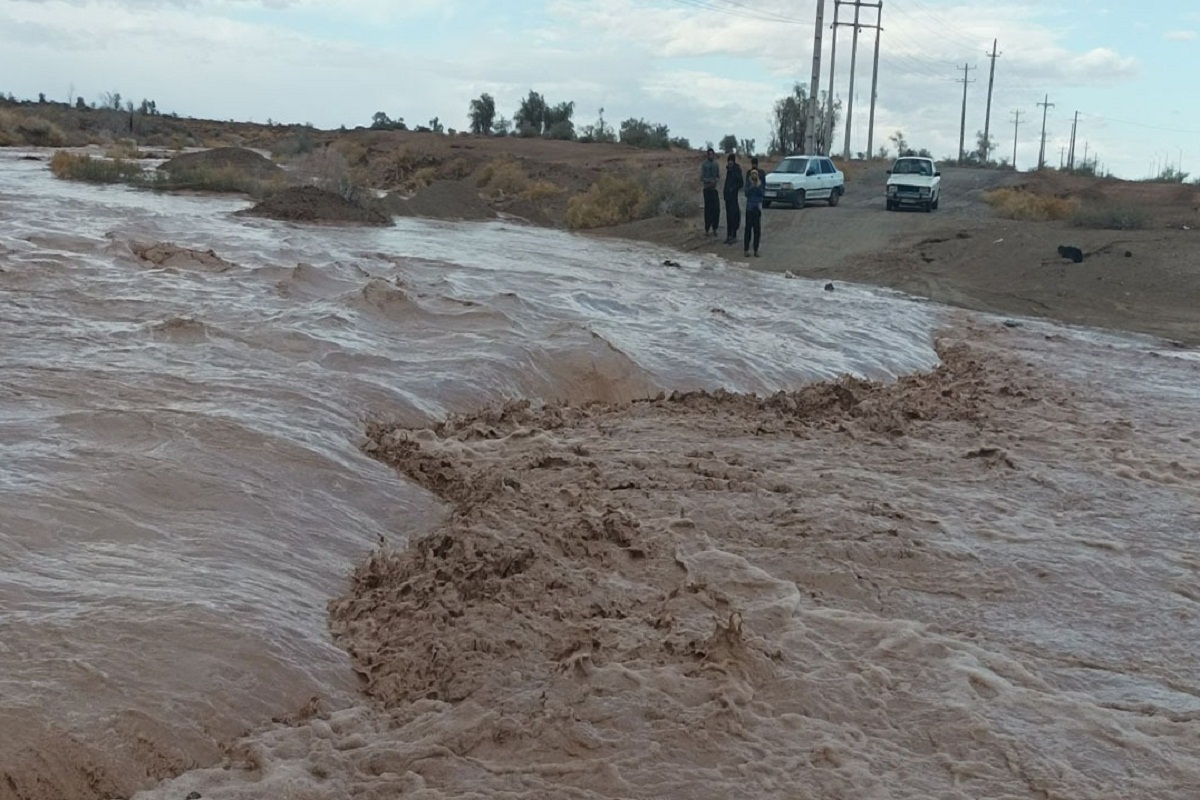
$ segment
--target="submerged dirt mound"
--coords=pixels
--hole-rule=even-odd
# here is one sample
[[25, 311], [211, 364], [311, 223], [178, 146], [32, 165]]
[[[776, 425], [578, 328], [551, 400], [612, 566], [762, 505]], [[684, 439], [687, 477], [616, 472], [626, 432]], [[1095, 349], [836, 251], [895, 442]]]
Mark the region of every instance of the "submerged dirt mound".
[[448, 220], [484, 220], [496, 218], [496, 212], [471, 183], [457, 180], [439, 180], [423, 188], [407, 199], [392, 199], [390, 207], [397, 215]]
[[130, 250], [141, 260], [159, 267], [216, 272], [223, 272], [237, 266], [221, 258], [211, 249], [204, 251], [182, 247], [166, 242], [131, 242]]
[[286, 221], [318, 223], [347, 223], [380, 226], [393, 225], [390, 217], [378, 210], [361, 206], [347, 200], [337, 193], [311, 186], [296, 186], [279, 191], [251, 208], [237, 213], [252, 216], [257, 216]]
[[175, 157], [160, 165], [158, 169], [165, 172], [176, 172], [204, 168], [217, 169], [232, 168], [251, 177], [265, 178], [279, 174], [283, 170], [267, 158], [252, 150], [236, 147], [223, 147], [204, 151], [184, 154]]

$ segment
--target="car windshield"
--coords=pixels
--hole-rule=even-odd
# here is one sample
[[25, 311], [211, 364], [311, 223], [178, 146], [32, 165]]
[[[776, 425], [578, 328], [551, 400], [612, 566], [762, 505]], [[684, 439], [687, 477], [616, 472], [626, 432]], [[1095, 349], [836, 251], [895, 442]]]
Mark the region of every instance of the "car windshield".
[[808, 159], [800, 158], [789, 158], [782, 161], [773, 172], [782, 173], [803, 174], [806, 170]]
[[893, 169], [893, 174], [909, 174], [916, 175], [931, 176], [933, 172], [930, 162], [922, 159], [901, 159], [896, 162]]

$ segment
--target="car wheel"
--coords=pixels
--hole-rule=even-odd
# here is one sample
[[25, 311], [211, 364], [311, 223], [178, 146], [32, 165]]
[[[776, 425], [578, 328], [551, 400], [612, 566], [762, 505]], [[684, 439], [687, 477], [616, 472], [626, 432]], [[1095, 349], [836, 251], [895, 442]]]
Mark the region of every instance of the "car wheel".
[[932, 209], [936, 211], [939, 207], [940, 199], [940, 195], [936, 196], [932, 204]]
[[763, 207], [766, 208], [770, 208], [772, 204], [772, 201], [764, 200], [763, 203]]
[[804, 190], [799, 190], [794, 193], [792, 204], [793, 208], [799, 209], [804, 207], [806, 200], [806, 195]]
[[843, 189], [839, 187], [833, 189], [828, 200], [829, 207], [837, 206], [841, 196]]
[[893, 201], [887, 199], [886, 204], [886, 211], [895, 211], [895, 205]]
[[929, 213], [933, 210], [933, 205], [932, 201], [924, 203], [923, 209], [925, 213]]

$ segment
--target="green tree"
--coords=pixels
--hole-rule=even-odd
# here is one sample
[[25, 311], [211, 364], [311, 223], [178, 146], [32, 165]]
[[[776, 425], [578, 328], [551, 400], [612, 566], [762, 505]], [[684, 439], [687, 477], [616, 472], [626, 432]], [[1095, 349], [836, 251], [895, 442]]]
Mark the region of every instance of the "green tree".
[[[773, 131], [769, 148], [772, 153], [783, 154], [804, 151], [806, 143], [810, 105], [814, 100], [808, 96], [807, 88], [803, 84], [796, 82], [793, 87], [792, 93], [776, 102], [773, 111]], [[828, 153], [841, 108], [841, 100], [830, 104], [828, 93], [823, 93], [816, 101], [814, 138], [816, 150], [821, 153]]]
[[439, 117], [436, 116], [429, 121], [429, 130], [435, 133], [441, 134], [445, 132], [445, 127], [440, 121]]
[[382, 111], [378, 111], [373, 115], [371, 128], [379, 130], [388, 130], [394, 128], [394, 123], [386, 113]]
[[471, 132], [475, 134], [486, 134], [492, 131], [496, 113], [494, 98], [490, 94], [484, 93], [478, 98], [471, 101], [469, 114]]
[[609, 143], [617, 142], [617, 135], [613, 128], [607, 124], [604, 118], [604, 108], [600, 108], [597, 122], [591, 125], [587, 125], [583, 127], [580, 137], [580, 141], [588, 142]]
[[544, 130], [547, 107], [543, 96], [530, 89], [528, 96], [522, 100], [518, 109], [513, 118], [514, 123], [519, 133], [524, 136], [541, 136]]
[[639, 118], [630, 118], [622, 122], [620, 129], [620, 142], [641, 148], [653, 149], [657, 148], [666, 149], [670, 147], [671, 143], [668, 125], [654, 124]]
[[550, 138], [568, 140], [574, 139], [575, 134], [573, 121], [574, 101], [566, 101], [551, 107], [547, 107], [544, 114], [544, 135]]
[[507, 118], [502, 116], [493, 123], [492, 130], [493, 135], [498, 136], [508, 136], [512, 128], [511, 121]]
[[750, 156], [755, 154], [756, 139], [742, 138], [738, 146], [740, 153]]
[[720, 141], [718, 146], [720, 151], [726, 153], [736, 152], [738, 148], [738, 138], [733, 134], [726, 134]]

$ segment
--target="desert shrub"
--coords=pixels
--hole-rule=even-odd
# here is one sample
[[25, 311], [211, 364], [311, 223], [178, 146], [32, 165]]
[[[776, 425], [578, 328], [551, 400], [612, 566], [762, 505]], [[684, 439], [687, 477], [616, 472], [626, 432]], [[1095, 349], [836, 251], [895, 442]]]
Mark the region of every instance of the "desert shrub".
[[533, 202], [537, 203], [554, 198], [562, 193], [563, 189], [550, 181], [542, 179], [532, 182], [522, 193], [523, 197]]
[[292, 182], [313, 185], [338, 194], [348, 201], [355, 202], [358, 198], [367, 194], [367, 181], [360, 171], [352, 170], [343, 152], [335, 147], [326, 147], [298, 157], [290, 163], [290, 175]]
[[458, 157], [445, 162], [439, 167], [438, 174], [442, 179], [457, 180], [466, 177], [472, 173], [472, 166], [465, 159]]
[[659, 169], [652, 172], [638, 172], [638, 181], [644, 193], [645, 198], [638, 216], [649, 216], [666, 215], [678, 217], [686, 217], [697, 211], [700, 195], [696, 190], [691, 174], [676, 170]]
[[414, 172], [410, 182], [417, 188], [428, 186], [438, 179], [439, 175], [439, 169], [435, 166], [426, 166], [418, 169]]
[[84, 154], [79, 155], [60, 150], [51, 158], [50, 167], [52, 174], [61, 179], [98, 183], [111, 183], [132, 182], [140, 180], [145, 175], [139, 164], [119, 159], [110, 160], [97, 158]]
[[66, 138], [62, 130], [50, 121], [38, 116], [29, 116], [20, 120], [16, 126], [16, 132], [23, 140], [28, 145], [43, 147], [56, 147], [63, 146], [66, 142]]
[[1035, 221], [1058, 220], [1067, 218], [1077, 206], [1074, 200], [1036, 193], [1019, 188], [1001, 188], [984, 193], [983, 198], [988, 204], [992, 205], [1001, 216], [1013, 219]]
[[271, 148], [272, 155], [277, 157], [286, 158], [311, 153], [315, 148], [312, 138], [307, 131], [302, 130], [276, 141]]
[[105, 156], [110, 159], [137, 159], [141, 157], [141, 153], [135, 140], [129, 139], [120, 139], [113, 144], [105, 149]]
[[477, 182], [480, 189], [493, 198], [516, 195], [520, 194], [529, 188], [530, 179], [519, 163], [510, 158], [500, 158], [486, 164], [480, 172]]
[[215, 167], [200, 164], [185, 168], [177, 168], [167, 172], [160, 171], [147, 178], [131, 181], [137, 185], [158, 190], [198, 191], [220, 193], [241, 193], [257, 198], [263, 197], [282, 187], [282, 180], [278, 178], [260, 178], [249, 174], [233, 166]]
[[634, 178], [604, 175], [584, 193], [569, 198], [566, 217], [568, 227], [574, 229], [586, 229], [613, 226], [636, 219], [644, 212], [648, 196]]
[[1072, 209], [1067, 219], [1072, 226], [1085, 228], [1119, 230], [1140, 229], [1150, 227], [1153, 218], [1148, 210], [1135, 204], [1106, 201], [1100, 202], [1087, 202], [1079, 205]]

